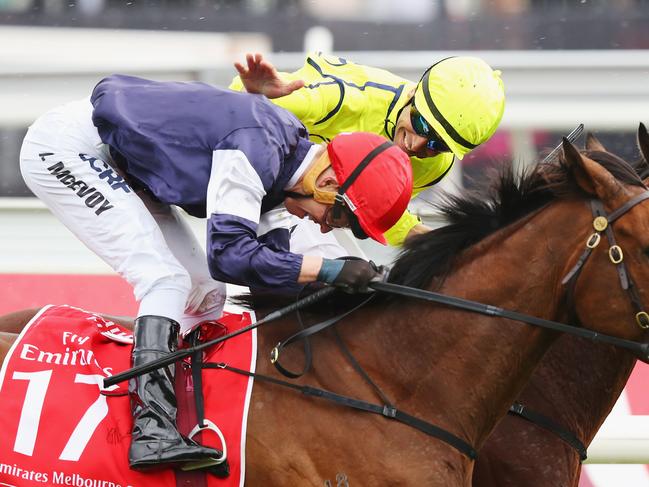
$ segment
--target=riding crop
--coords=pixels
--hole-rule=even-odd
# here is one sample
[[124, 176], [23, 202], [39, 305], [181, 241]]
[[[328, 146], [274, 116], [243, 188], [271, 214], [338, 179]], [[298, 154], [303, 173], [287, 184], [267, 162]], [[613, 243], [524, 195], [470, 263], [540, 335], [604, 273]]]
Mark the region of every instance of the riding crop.
[[210, 341], [189, 348], [178, 350], [160, 358], [139, 366], [133, 367], [122, 372], [104, 379], [104, 387], [106, 388], [130, 379], [177, 362], [197, 352], [211, 347], [219, 343], [252, 330], [264, 324], [278, 319], [290, 313], [310, 305], [330, 295], [337, 290], [335, 287], [326, 287], [293, 303], [271, 313], [262, 319], [248, 326], [231, 333]]

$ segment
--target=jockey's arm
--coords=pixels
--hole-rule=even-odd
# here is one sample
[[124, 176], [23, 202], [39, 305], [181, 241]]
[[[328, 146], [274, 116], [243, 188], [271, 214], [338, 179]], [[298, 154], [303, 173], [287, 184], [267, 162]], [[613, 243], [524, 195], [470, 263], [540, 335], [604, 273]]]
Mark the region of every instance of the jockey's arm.
[[418, 235], [421, 235], [429, 232], [433, 229], [421, 223], [410, 229], [405, 240], [406, 242], [412, 238]]
[[[308, 128], [314, 126], [331, 112], [341, 100], [340, 86], [330, 80], [322, 79], [317, 82], [311, 81], [305, 86], [303, 72], [300, 70], [292, 73], [274, 71], [275, 80], [271, 83], [277, 87], [271, 91], [265, 89], [263, 94], [269, 98], [273, 103], [291, 112]], [[244, 84], [240, 76], [236, 76], [228, 87], [236, 91], [246, 91], [250, 83]], [[349, 101], [346, 106], [349, 110]]]
[[298, 283], [303, 284], [316, 281], [319, 273], [321, 269], [323, 261], [322, 257], [317, 256], [305, 255], [303, 259], [298, 279]]
[[258, 237], [258, 232], [262, 215], [262, 203], [267, 192], [259, 174], [269, 170], [265, 165], [273, 162], [254, 154], [252, 160], [241, 150], [215, 150], [213, 156], [213, 169], [208, 188], [207, 203], [207, 258], [210, 273], [214, 279], [250, 287], [284, 289], [297, 288], [298, 284], [315, 281], [321, 265], [321, 258], [308, 258], [303, 262], [305, 256], [289, 252], [289, 229], [272, 225], [273, 230]]
[[235, 61], [234, 65], [239, 74], [238, 79], [235, 80], [229, 88], [237, 90], [245, 89], [248, 93], [261, 94], [270, 99], [286, 96], [304, 86], [304, 81], [300, 79], [289, 79], [285, 76], [281, 76], [270, 62], [264, 60], [262, 54], [246, 54], [246, 66]]

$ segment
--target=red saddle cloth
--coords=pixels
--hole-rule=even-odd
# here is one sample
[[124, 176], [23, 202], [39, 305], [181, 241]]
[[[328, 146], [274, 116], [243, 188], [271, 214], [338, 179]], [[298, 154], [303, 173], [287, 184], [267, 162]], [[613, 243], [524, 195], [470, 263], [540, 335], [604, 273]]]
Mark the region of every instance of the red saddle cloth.
[[[132, 336], [128, 330], [89, 312], [68, 306], [49, 306], [40, 311], [25, 328], [7, 356], [0, 370], [0, 432], [0, 485], [20, 487], [45, 486], [112, 487], [133, 487], [193, 485], [186, 476], [169, 469], [143, 473], [129, 469], [127, 456], [132, 422], [126, 384], [113, 387], [105, 394], [101, 393], [104, 378], [129, 367]], [[226, 480], [207, 475], [195, 485], [226, 487], [243, 486], [244, 478], [246, 416], [252, 388], [252, 378], [221, 370], [202, 370], [205, 399], [205, 416], [219, 427], [226, 440], [231, 474]], [[208, 361], [225, 362], [235, 367], [254, 371], [256, 352], [256, 334], [245, 333], [206, 353]], [[177, 367], [186, 387], [178, 387], [180, 408], [193, 405], [191, 374], [184, 375], [183, 367]], [[226, 330], [219, 329], [216, 333], [231, 332], [251, 323], [249, 315], [229, 314], [221, 320]], [[218, 436], [205, 432], [202, 442], [220, 448]], [[181, 417], [187, 418], [187, 411], [182, 410]]]

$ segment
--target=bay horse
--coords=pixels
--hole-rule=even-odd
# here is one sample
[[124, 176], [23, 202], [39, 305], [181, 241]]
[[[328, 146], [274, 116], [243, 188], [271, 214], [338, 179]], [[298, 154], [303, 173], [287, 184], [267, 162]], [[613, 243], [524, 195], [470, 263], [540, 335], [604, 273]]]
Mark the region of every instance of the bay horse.
[[[586, 202], [595, 197], [610, 212], [623, 207], [625, 213], [613, 225], [618, 244], [624, 249], [628, 271], [636, 284], [649, 279], [649, 257], [644, 253], [649, 247], [649, 203], [634, 204], [648, 190], [627, 163], [607, 153], [596, 151], [581, 153], [564, 139], [562, 162], [537, 168], [518, 181], [509, 171], [490, 187], [491, 194], [456, 199], [447, 209], [452, 225], [414, 239], [395, 264], [390, 278], [393, 283], [429, 289], [548, 319], [559, 319], [573, 315], [583, 327], [629, 340], [642, 341], [645, 333], [633, 321], [634, 310], [625, 291], [617, 287], [617, 273], [604, 251], [594, 251], [578, 279], [571, 300], [566, 295], [560, 281], [578, 259], [587, 236], [592, 233], [592, 215]], [[432, 303], [386, 297], [377, 293], [367, 305], [335, 325], [343, 342], [387, 397], [394, 399], [394, 407], [442, 428], [479, 450], [526, 383], [544, 353], [556, 338], [556, 333], [505, 319], [475, 314]], [[323, 486], [323, 480], [343, 474], [349, 486], [471, 486], [473, 460], [452, 446], [391, 419], [329, 404], [317, 398], [307, 398], [265, 382], [255, 383], [248, 424], [247, 477], [248, 485], [291, 486]], [[376, 390], [356, 373], [332, 332], [313, 336], [314, 368], [294, 383], [305, 384], [374, 402]], [[280, 377], [264, 354], [298, 327], [293, 318], [258, 329], [258, 373]], [[303, 317], [321, 320], [325, 311], [314, 310]], [[639, 285], [640, 299], [647, 301], [647, 289]], [[286, 352], [287, 364], [301, 359]]]
[[[587, 448], [618, 399], [636, 362], [636, 358], [626, 351], [564, 334], [547, 352], [519, 397], [518, 402], [528, 409], [550, 420], [563, 431], [569, 433]], [[581, 470], [580, 452], [553, 432], [514, 413], [503, 418], [482, 448], [474, 470], [473, 487], [516, 487], [524, 485], [543, 487], [578, 487]], [[637, 143], [643, 159], [636, 169], [645, 177], [649, 175], [649, 135], [645, 126], [640, 124]], [[585, 149], [605, 152], [605, 148], [594, 136], [588, 135]]]
[[[569, 300], [560, 281], [575, 264], [592, 229], [592, 215], [586, 201], [597, 197], [609, 213], [647, 190], [629, 165], [608, 153], [597, 151], [582, 153], [565, 141], [562, 164], [538, 167], [516, 184], [510, 172], [491, 188], [491, 200], [485, 196], [458, 198], [448, 210], [452, 225], [415, 239], [398, 259], [390, 276], [395, 283], [419, 287], [552, 319], [574, 316], [583, 326], [627, 339], [642, 340], [646, 334], [634, 321], [635, 312], [626, 292], [618, 284], [617, 271], [602, 248], [593, 253], [575, 284], [574, 296]], [[338, 327], [343, 340], [396, 406], [447, 430], [479, 449], [533, 372], [535, 366], [556, 337], [554, 333], [502, 319], [481, 316], [428, 303], [391, 299], [374, 299], [375, 303], [348, 317]], [[249, 460], [256, 463], [249, 472], [252, 485], [277, 485], [276, 474], [290, 457], [291, 472], [281, 485], [315, 485], [335, 471], [344, 472], [352, 485], [393, 485], [470, 486], [473, 461], [446, 444], [395, 422], [278, 392], [276, 386], [258, 382], [253, 397], [253, 404], [263, 403], [264, 414], [255, 411], [250, 420]], [[374, 389], [354, 373], [352, 366], [335, 366], [346, 359], [331, 333], [314, 339], [315, 369], [301, 381], [370, 401], [375, 395]], [[635, 283], [645, 283], [649, 273], [647, 204], [635, 206], [614, 224], [618, 244], [624, 248], [629, 270]], [[270, 350], [294, 325], [285, 322], [260, 331], [260, 350]], [[292, 414], [290, 427], [280, 419], [283, 411], [294, 411], [298, 400], [305, 414]], [[260, 373], [272, 373], [271, 363], [260, 361]], [[646, 302], [648, 290], [640, 284], [640, 295]], [[275, 448], [275, 438], [282, 438], [281, 448]]]

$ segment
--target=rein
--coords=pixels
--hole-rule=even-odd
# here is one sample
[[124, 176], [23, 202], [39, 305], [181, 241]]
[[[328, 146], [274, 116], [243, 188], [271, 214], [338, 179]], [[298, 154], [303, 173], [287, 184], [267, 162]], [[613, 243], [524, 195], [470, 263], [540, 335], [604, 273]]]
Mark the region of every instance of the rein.
[[[462, 298], [449, 296], [438, 293], [385, 282], [374, 282], [369, 285], [375, 290], [433, 302], [490, 316], [506, 318], [536, 326], [589, 339], [594, 342], [605, 343], [634, 352], [645, 360], [649, 360], [649, 343], [641, 343], [592, 331], [575, 326], [544, 319]], [[649, 314], [646, 312], [625, 264], [622, 249], [617, 245], [612, 227], [614, 222], [637, 205], [649, 198], [649, 189], [631, 199], [619, 208], [607, 215], [602, 203], [598, 200], [591, 200], [594, 233], [587, 239], [586, 248], [575, 265], [562, 280], [563, 285], [569, 284], [573, 287], [587, 259], [601, 240], [601, 232], [605, 231], [609, 244], [609, 258], [616, 267], [622, 288], [628, 293], [636, 311], [636, 323], [643, 329], [649, 328]]]
[[336, 287], [325, 287], [279, 310], [277, 310], [269, 314], [264, 318], [248, 326], [213, 340], [167, 354], [160, 358], [141, 365], [126, 370], [118, 374], [105, 378], [103, 382], [106, 388], [172, 364], [192, 355], [200, 351], [204, 350], [224, 341], [257, 328], [262, 325], [280, 318], [288, 314], [310, 305], [332, 294], [336, 291]]
[[490, 316], [506, 318], [544, 328], [590, 339], [595, 342], [607, 343], [618, 347], [627, 349], [649, 360], [649, 345], [604, 334], [554, 321], [544, 319], [462, 298], [445, 295], [438, 293], [385, 282], [376, 282], [369, 285], [375, 290], [442, 304], [452, 307]]

